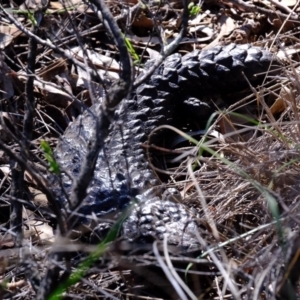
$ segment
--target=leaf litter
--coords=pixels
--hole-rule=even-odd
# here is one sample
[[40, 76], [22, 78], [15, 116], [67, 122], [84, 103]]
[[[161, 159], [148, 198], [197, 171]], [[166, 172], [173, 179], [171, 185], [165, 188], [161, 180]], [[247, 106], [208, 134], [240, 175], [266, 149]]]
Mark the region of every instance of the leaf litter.
[[[200, 224], [199, 232], [204, 249], [198, 253], [178, 253], [178, 249], [170, 249], [171, 260], [179, 273], [188, 272], [194, 279], [188, 281], [189, 287], [199, 299], [232, 297], [232, 290], [228, 288], [224, 269], [228, 277], [233, 278], [240, 293], [239, 299], [285, 299], [290, 291], [299, 298], [299, 210], [299, 101], [298, 67], [299, 61], [297, 20], [293, 18], [300, 10], [295, 1], [264, 1], [259, 3], [250, 1], [223, 1], [216, 3], [208, 0], [198, 13], [190, 15], [188, 31], [177, 50], [183, 54], [195, 49], [208, 48], [221, 43], [253, 43], [270, 49], [284, 61], [285, 74], [256, 91], [249, 92], [245, 95], [232, 95], [239, 100], [225, 111], [220, 112], [218, 118], [210, 125], [207, 137], [195, 145], [185, 144], [181, 147], [175, 143], [178, 153], [188, 153], [177, 160], [164, 158], [170, 174], [168, 185], [179, 189], [187, 206], [194, 212]], [[43, 139], [54, 149], [59, 135], [82, 112], [82, 105], [91, 106], [91, 99], [86, 72], [59, 56], [50, 49], [44, 46], [39, 48], [34, 83], [34, 92], [37, 102], [32, 145], [32, 165], [45, 172], [48, 168], [39, 145]], [[125, 240], [112, 246], [110, 253], [103, 258], [103, 263], [95, 265], [88, 275], [66, 293], [70, 298], [80, 295], [89, 295], [90, 299], [109, 296], [119, 299], [142, 298], [146, 295], [153, 297], [172, 298], [172, 292], [160, 286], [168, 285], [149, 246], [147, 255], [140, 255], [141, 245], [128, 245]], [[118, 51], [110, 37], [87, 4], [80, 1], [59, 2], [50, 0], [42, 26], [55, 44], [69, 52], [80, 61], [84, 60], [84, 48], [88, 59], [96, 69], [99, 76], [111, 80], [118, 77], [120, 66], [118, 62]], [[1, 66], [0, 74], [1, 106], [1, 138], [14, 152], [19, 153], [17, 138], [22, 127], [28, 46], [28, 38], [3, 15], [3, 8], [14, 16], [25, 28], [30, 29], [30, 9], [38, 9], [40, 3], [2, 1], [0, 30]], [[156, 57], [161, 43], [169, 43], [176, 35], [180, 27], [182, 6], [180, 1], [163, 2], [159, 7], [154, 1], [143, 5], [136, 1], [106, 2], [140, 60], [140, 68], [150, 58]], [[35, 251], [34, 255], [39, 262], [51, 245], [51, 228], [43, 214], [48, 210], [46, 198], [32, 178], [27, 175], [26, 180], [31, 207], [24, 209], [25, 240]], [[13, 240], [7, 231], [2, 230], [0, 255], [3, 262], [1, 270], [2, 292], [5, 298], [34, 299], [34, 292], [18, 268], [19, 257]], [[9, 194], [11, 181], [9, 159], [6, 153], [0, 151], [0, 176], [2, 228], [7, 229], [10, 199]], [[68, 17], [75, 21], [84, 42], [78, 41]], [[98, 89], [103, 88], [93, 79], [92, 84]], [[192, 267], [186, 270], [186, 261], [192, 262]], [[163, 34], [157, 36], [157, 28], [162, 28]], [[149, 276], [140, 276], [146, 269]], [[282, 16], [288, 14], [292, 17], [288, 20]], [[292, 287], [287, 283], [287, 277], [291, 279]], [[38, 266], [43, 273], [43, 262]], [[223, 267], [217, 265], [217, 258]]]

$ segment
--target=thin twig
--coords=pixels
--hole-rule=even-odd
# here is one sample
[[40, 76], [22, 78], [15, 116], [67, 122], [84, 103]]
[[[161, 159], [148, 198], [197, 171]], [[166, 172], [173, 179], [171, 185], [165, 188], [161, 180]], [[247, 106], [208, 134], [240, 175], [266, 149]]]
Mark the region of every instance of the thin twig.
[[[28, 77], [27, 80], [25, 94], [26, 94], [25, 101], [25, 112], [23, 122], [23, 133], [21, 143], [21, 155], [26, 161], [29, 156], [29, 149], [32, 133], [33, 124], [34, 102], [35, 104], [33, 90], [34, 90], [32, 77]], [[16, 234], [15, 242], [17, 247], [21, 247], [23, 238], [22, 205], [19, 201], [12, 200], [11, 207], [11, 211], [10, 224], [11, 228]], [[24, 175], [25, 169], [16, 162], [13, 162], [12, 169], [12, 178], [11, 195], [13, 199], [18, 198], [24, 199]], [[37, 44], [33, 39], [29, 39], [29, 43], [28, 48], [29, 48], [27, 60], [28, 65], [27, 70], [27, 74], [31, 74], [35, 72], [35, 64]], [[32, 30], [36, 33], [38, 29], [35, 25]]]
[[165, 57], [169, 55], [177, 48], [181, 41], [186, 31], [188, 23], [188, 19], [189, 13], [188, 9], [187, 0], [182, 0], [183, 2], [182, 28], [180, 32], [173, 42], [172, 42], [168, 45], [162, 48], [160, 57], [156, 59], [156, 60], [152, 67], [144, 74], [136, 79], [133, 85], [133, 89], [135, 89], [149, 78], [154, 72], [161, 64], [165, 58]]
[[69, 200], [70, 200], [70, 209], [75, 210], [82, 202], [86, 196], [87, 192], [86, 192], [92, 178], [100, 150], [103, 148], [105, 140], [109, 132], [109, 127], [113, 119], [114, 112], [117, 106], [125, 96], [127, 96], [132, 84], [132, 63], [122, 36], [121, 32], [109, 10], [102, 0], [90, 0], [96, 6], [98, 14], [101, 12], [105, 25], [112, 33], [118, 48], [120, 52], [120, 56], [122, 65], [122, 71], [120, 75], [120, 79], [110, 87], [103, 102], [99, 105], [96, 118], [96, 125], [94, 131], [94, 138], [90, 140], [87, 153], [80, 171], [78, 177], [74, 180]]
[[62, 235], [65, 235], [67, 231], [65, 223], [62, 216], [60, 207], [57, 202], [54, 195], [50, 189], [46, 186], [46, 183], [40, 178], [43, 178], [38, 170], [34, 169], [32, 165], [31, 168], [28, 163], [25, 160], [15, 153], [0, 140], [0, 149], [1, 149], [11, 158], [15, 161], [30, 174], [40, 189], [46, 196], [51, 205], [51, 207], [53, 211], [57, 218], [57, 223], [59, 227], [59, 229]]
[[268, 9], [257, 6], [241, 0], [231, 0], [229, 1], [225, 0], [220, 1], [222, 2], [226, 5], [233, 6], [233, 5], [237, 7], [243, 11], [257, 13], [257, 12], [265, 14], [268, 16], [273, 17], [280, 17], [284, 20], [289, 19], [287, 20], [295, 21], [299, 21], [299, 16], [294, 14], [287, 15], [277, 11], [273, 11]]
[[92, 75], [96, 77], [100, 76], [90, 67], [79, 61], [70, 53], [52, 43], [49, 39], [45, 40], [39, 37], [30, 31], [23, 25], [5, 10], [1, 4], [0, 5], [0, 9], [7, 18], [20, 30], [27, 36], [34, 39], [37, 43], [50, 48], [51, 49], [61, 55], [65, 58], [69, 59], [75, 65], [81, 68]]

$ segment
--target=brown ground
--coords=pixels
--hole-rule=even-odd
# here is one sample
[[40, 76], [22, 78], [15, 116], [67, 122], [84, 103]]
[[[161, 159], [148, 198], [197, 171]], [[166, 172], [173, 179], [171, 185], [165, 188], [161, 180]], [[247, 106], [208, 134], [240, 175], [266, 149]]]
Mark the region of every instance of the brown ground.
[[[190, 17], [188, 31], [177, 50], [182, 53], [226, 43], [252, 43], [272, 50], [283, 63], [282, 76], [268, 79], [266, 85], [247, 92], [247, 96], [221, 114], [212, 125], [208, 141], [176, 149], [182, 152], [193, 150], [194, 155], [170, 167], [170, 186], [176, 186], [181, 192], [188, 207], [194, 209], [200, 223], [199, 238], [203, 248], [195, 253], [179, 253], [178, 249], [160, 250], [157, 254], [151, 244], [146, 251], [138, 246], [116, 241], [105, 254], [101, 254], [99, 260], [88, 268], [87, 274], [72, 284], [63, 294], [66, 299], [273, 299], [300, 299], [299, 282], [300, 247], [299, 224], [299, 148], [300, 132], [299, 121], [298, 40], [299, 36], [297, 16], [300, 8], [291, 1], [260, 1], [206, 1], [199, 12], [195, 7]], [[57, 240], [52, 244], [53, 233], [49, 222], [47, 198], [30, 172], [32, 168], [44, 173], [49, 169], [39, 143], [44, 139], [54, 148], [60, 135], [81, 110], [74, 97], [89, 106], [90, 98], [85, 80], [87, 74], [80, 74], [73, 64], [48, 47], [38, 44], [35, 73], [40, 80], [34, 81], [35, 108], [30, 153], [26, 168], [24, 189], [18, 195], [23, 201], [24, 238], [21, 244], [9, 229], [12, 192], [16, 187], [16, 179], [11, 173], [11, 155], [0, 146], [1, 238], [1, 279], [0, 294], [3, 299], [36, 299], [31, 273], [42, 276], [54, 263], [48, 253], [55, 246], [67, 246], [69, 241]], [[0, 80], [1, 100], [0, 145], [7, 146], [13, 155], [20, 157], [20, 133], [23, 128], [24, 105], [26, 97], [28, 54], [31, 50], [27, 35], [11, 23], [4, 10], [14, 17], [23, 27], [31, 32], [33, 26], [25, 5], [34, 11], [40, 3], [3, 0], [0, 9], [1, 18], [0, 35]], [[93, 64], [109, 78], [118, 78], [118, 51], [103, 25], [89, 7], [81, 1], [63, 2], [51, 1], [39, 30], [39, 36], [44, 39], [48, 36], [56, 47], [73, 52], [77, 46], [85, 45], [95, 59], [95, 53], [104, 55]], [[170, 43], [180, 29], [182, 5], [179, 1], [164, 3], [160, 7], [149, 4], [144, 10], [135, 1], [106, 2], [133, 48], [132, 57], [142, 63], [159, 55], [159, 39], [156, 32], [148, 42], [154, 28], [161, 27], [163, 40]], [[95, 253], [98, 247], [78, 245], [79, 250]], [[74, 255], [72, 271], [75, 271], [81, 258]], [[199, 149], [205, 150], [210, 155], [198, 156]], [[124, 16], [120, 13], [129, 9], [133, 12]], [[236, 111], [243, 114], [243, 118], [232, 115]], [[78, 53], [74, 57], [83, 62], [82, 56]], [[167, 265], [167, 275], [162, 270], [162, 265]], [[79, 42], [73, 28], [82, 37]], [[20, 254], [17, 244], [22, 245]], [[111, 59], [103, 63], [104, 57]]]

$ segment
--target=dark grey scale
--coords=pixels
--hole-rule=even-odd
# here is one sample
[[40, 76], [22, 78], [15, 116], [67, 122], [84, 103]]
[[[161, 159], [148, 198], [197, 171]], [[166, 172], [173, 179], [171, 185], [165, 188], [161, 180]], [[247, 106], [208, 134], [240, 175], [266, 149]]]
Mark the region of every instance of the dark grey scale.
[[187, 61], [187, 62], [182, 64], [182, 66], [178, 71], [178, 73], [179, 75], [189, 79], [188, 81], [190, 82], [202, 84], [198, 74], [200, 69], [199, 68], [199, 63], [197, 62], [191, 62]]
[[152, 109], [152, 114], [156, 116], [157, 115], [165, 115], [166, 113], [167, 112], [165, 107], [161, 106], [160, 107], [156, 107]]
[[139, 96], [141, 97], [137, 97], [137, 105], [140, 107], [146, 107], [153, 108], [155, 104], [153, 100], [152, 101], [152, 97], [148, 96], [141, 96], [143, 97]]
[[161, 214], [164, 210], [164, 208], [161, 203], [158, 203], [156, 207], [157, 209], [157, 214], [160, 219], [162, 215]]
[[195, 72], [196, 74], [199, 69], [199, 67], [200, 63], [195, 61], [187, 61], [183, 62], [181, 67], [178, 71], [178, 74], [181, 75], [182, 75], [181, 70], [185, 69], [184, 68], [194, 72], [194, 74]]
[[[129, 146], [128, 142], [124, 141], [125, 142], [121, 144], [117, 143], [119, 144], [116, 143], [113, 147], [115, 151], [120, 151], [120, 150], [128, 148]], [[128, 132], [127, 129], [126, 131]]]
[[182, 88], [186, 87], [186, 86], [188, 82], [188, 78], [183, 76], [180, 76], [179, 74], [178, 79], [178, 85]]
[[145, 235], [153, 235], [154, 233], [154, 231], [152, 225], [147, 223], [145, 224], [141, 223], [139, 224], [141, 228], [141, 233], [143, 233]]
[[137, 135], [132, 138], [137, 142], [141, 141], [145, 141], [147, 139], [147, 135], [145, 133], [141, 133]]
[[134, 112], [130, 113], [129, 118], [131, 120], [137, 119], [143, 121], [143, 122], [148, 120], [148, 118], [147, 114], [144, 113], [140, 111], [136, 111], [138, 112]]
[[[144, 142], [142, 141], [141, 141], [137, 143], [132, 143], [132, 140], [130, 144], [131, 150], [134, 152], [132, 153], [136, 153], [136, 152], [137, 151], [140, 151], [141, 148], [144, 153], [144, 151], [141, 147], [141, 142]], [[138, 152], [137, 153], [138, 153], [140, 152]]]
[[199, 59], [203, 59], [201, 58], [206, 55], [208, 53], [214, 57], [218, 55], [219, 53], [223, 51], [223, 47], [225, 47], [227, 50], [224, 52], [228, 53], [228, 48], [230, 47], [226, 46], [218, 46], [208, 49], [206, 49], [200, 52], [199, 55]]
[[124, 126], [123, 127], [123, 138], [125, 139], [129, 137], [130, 137], [130, 136], [131, 130], [130, 132], [131, 129]]
[[[250, 78], [250, 80], [253, 78], [256, 73], [264, 73], [267, 71], [270, 64], [270, 59], [273, 59], [272, 58], [271, 54], [266, 53], [262, 53], [256, 52], [258, 51], [254, 49], [250, 49], [252, 50], [248, 55], [244, 63], [246, 67], [245, 72], [246, 76]], [[275, 64], [269, 71], [269, 75], [273, 75], [272, 70], [276, 68]], [[278, 74], [278, 71], [274, 71], [277, 72]]]
[[[132, 199], [132, 195], [133, 197], [134, 195], [135, 194], [129, 195], [123, 194], [125, 195], [120, 195], [118, 199], [118, 210], [123, 210], [129, 206]], [[139, 191], [136, 191], [136, 195], [137, 193]]]
[[200, 65], [203, 64], [204, 60], [205, 61], [213, 62], [214, 60], [215, 54], [211, 52], [205, 51], [201, 52], [200, 51], [198, 58]]
[[244, 45], [228, 44], [229, 45], [221, 46], [212, 48], [212, 51], [215, 48], [217, 49], [218, 53], [215, 55], [219, 55], [221, 53], [227, 53], [228, 57], [229, 56], [233, 55], [231, 54], [232, 50], [237, 49], [239, 50], [237, 51], [243, 50], [247, 50], [249, 49], [249, 45], [245, 44]]
[[[179, 119], [189, 117], [193, 121], [201, 116], [203, 122], [209, 118], [211, 105], [200, 100], [207, 91], [221, 92], [226, 88], [231, 90], [246, 84], [241, 74], [242, 70], [252, 82], [257, 79], [254, 74], [267, 71], [273, 56], [268, 52], [256, 47], [231, 44], [227, 46], [220, 46], [200, 52], [195, 51], [184, 56], [177, 54], [169, 56], [148, 81], [130, 94], [121, 105], [116, 114], [105, 148], [105, 154], [101, 151], [96, 166], [93, 180], [88, 189], [88, 195], [82, 204], [80, 212], [86, 215], [94, 214], [105, 217], [106, 213], [117, 212], [130, 203], [133, 197], [139, 201], [123, 226], [123, 235], [130, 240], [149, 241], [147, 237], [162, 238], [162, 233], [168, 233], [168, 243], [188, 247], [199, 244], [194, 235], [197, 227], [192, 217], [181, 204], [167, 199], [162, 200], [162, 191], [152, 192], [158, 187], [158, 180], [151, 168], [142, 145], [148, 138], [150, 131], [160, 125], [167, 124], [177, 124], [178, 110], [181, 114]], [[81, 165], [88, 148], [88, 142], [92, 136], [99, 105], [94, 105], [67, 128], [55, 151], [55, 155], [63, 170], [70, 172], [76, 177], [80, 170]], [[66, 174], [62, 173], [63, 183], [68, 194], [72, 187], [72, 182]], [[63, 206], [67, 203], [58, 183], [54, 189]], [[160, 131], [153, 136], [159, 137]], [[81, 219], [77, 222], [83, 222], [87, 219]], [[181, 113], [188, 110], [192, 113]]]
[[137, 188], [140, 193], [140, 188], [142, 183], [144, 179], [142, 174], [137, 172], [129, 172], [130, 180], [130, 184], [136, 188]]
[[140, 145], [139, 144], [137, 148], [136, 148], [134, 153], [136, 154], [134, 155], [139, 155], [144, 154], [144, 150], [142, 149]]
[[160, 183], [160, 181], [156, 178], [150, 178], [148, 179], [150, 186], [158, 186]]
[[168, 104], [169, 101], [167, 99], [163, 98], [156, 98], [158, 99], [154, 99], [153, 102], [156, 108], [157, 107], [163, 107]]
[[[230, 54], [233, 59], [233, 60], [240, 61], [240, 62], [245, 61], [246, 57], [247, 57], [248, 53], [247, 49], [239, 48], [235, 48], [230, 51]], [[224, 55], [223, 56], [224, 58]]]
[[144, 224], [151, 223], [153, 219], [154, 218], [150, 215], [142, 215], [140, 219], [140, 224]]
[[[281, 67], [282, 67], [276, 60], [273, 55], [269, 52], [267, 51], [263, 51], [261, 54], [261, 56], [259, 62], [259, 66], [266, 66], [266, 65], [270, 66], [270, 62], [272, 62], [272, 68], [270, 69], [275, 69]], [[276, 74], [277, 76], [278, 74], [278, 69]], [[249, 50], [251, 54], [251, 49], [249, 49]], [[267, 71], [265, 70], [264, 70], [265, 72]]]
[[134, 135], [142, 133], [144, 130], [142, 126], [137, 126], [131, 129], [131, 133], [136, 134]]
[[126, 108], [129, 109], [134, 109], [136, 106], [136, 101], [134, 100], [126, 100]]
[[198, 62], [199, 64], [199, 55], [200, 51], [199, 50], [195, 50], [191, 52], [186, 54], [187, 55], [182, 56], [182, 59], [181, 60], [183, 65], [185, 62]]
[[157, 115], [155, 116], [157, 121], [158, 121], [159, 124], [166, 124], [166, 119], [167, 119], [165, 115]]
[[147, 135], [153, 132], [157, 127], [157, 125], [152, 125], [154, 126], [148, 126], [145, 128], [145, 132]]
[[[245, 63], [246, 69], [244, 70], [243, 71], [245, 75], [248, 79], [250, 82], [254, 81], [258, 79], [259, 78], [255, 77], [256, 71], [255, 73], [252, 71], [254, 66], [257, 66], [257, 62], [256, 61], [251, 59], [252, 60], [245, 61]], [[261, 72], [266, 72], [265, 68], [262, 68]], [[256, 70], [258, 69], [257, 67]]]
[[[127, 222], [130, 222], [132, 224], [140, 222], [139, 221], [139, 217], [136, 215], [130, 215], [127, 220]], [[135, 229], [131, 228], [129, 229], [133, 229], [133, 230]]]
[[[179, 86], [176, 84], [178, 83], [175, 83], [169, 82], [169, 85], [172, 91], [174, 91], [179, 90]], [[178, 77], [177, 76], [177, 81], [176, 82], [178, 81]]]
[[207, 58], [206, 58], [202, 60], [201, 59], [199, 68], [203, 73], [204, 71], [204, 76], [207, 78], [209, 78], [209, 74], [212, 74], [214, 72], [216, 64], [214, 61]]
[[169, 98], [170, 94], [169, 92], [158, 90], [157, 93], [157, 97], [160, 98]]
[[221, 47], [219, 46], [215, 47], [214, 48], [202, 51], [199, 53], [199, 57], [198, 58], [200, 62], [203, 60], [207, 60], [214, 61], [215, 56], [219, 54], [220, 52]]
[[[122, 190], [124, 186], [125, 187], [127, 187], [128, 183], [128, 178], [124, 175], [126, 174], [118, 173], [120, 174], [113, 179], [114, 184], [114, 188], [120, 190]], [[120, 172], [121, 170], [116, 171], [118, 172], [118, 171]], [[127, 188], [125, 188], [126, 191]]]
[[130, 173], [132, 184], [133, 182], [134, 186], [142, 186], [144, 184], [144, 180], [145, 180], [143, 175], [140, 173]]
[[[182, 56], [178, 53], [176, 53], [172, 55], [167, 57], [164, 62], [163, 64], [165, 68], [164, 69], [165, 72], [166, 65], [168, 69], [169, 68], [179, 69], [181, 65]], [[165, 76], [164, 73], [163, 75]]]
[[[161, 224], [168, 223], [172, 220], [171, 219], [168, 215], [166, 215], [162, 218], [162, 222], [157, 222], [157, 225], [160, 226]], [[177, 222], [177, 216], [176, 214], [176, 219], [175, 219]]]
[[[152, 111], [153, 119], [148, 119], [150, 120], [146, 121], [144, 125], [145, 125], [145, 132], [148, 136], [151, 133], [160, 125], [158, 119], [157, 121], [156, 116]], [[156, 134], [158, 133], [153, 133], [155, 134], [151, 137], [153, 138], [158, 135]]]
[[244, 63], [241, 60], [233, 58], [232, 67], [231, 71], [235, 73], [238, 72], [240, 73], [245, 67]]
[[150, 206], [145, 207], [147, 206], [143, 207], [140, 209], [140, 214], [143, 215], [150, 215], [151, 214], [151, 210], [152, 210]]
[[173, 90], [174, 90], [178, 87], [177, 82], [178, 84], [178, 78], [177, 69], [168, 67], [166, 67], [163, 71], [162, 76], [168, 80], [170, 88]]
[[206, 84], [205, 88], [210, 92], [221, 92], [227, 89], [227, 85], [229, 81], [230, 82], [232, 83], [237, 81], [231, 76], [230, 72], [228, 73], [227, 73], [229, 69], [226, 67], [224, 67], [215, 63], [211, 64], [209, 64], [209, 68], [207, 68], [207, 65], [202, 69], [209, 74], [205, 83]]
[[129, 166], [129, 173], [132, 174], [133, 174], [133, 172], [139, 173], [139, 170], [143, 168], [148, 167], [148, 162], [145, 162], [144, 160], [142, 161], [136, 161], [132, 162]]
[[176, 221], [180, 220], [181, 216], [180, 216], [178, 211], [174, 212], [170, 211], [170, 214], [172, 214], [172, 218], [175, 222]]
[[[145, 179], [148, 180], [152, 180], [153, 178], [153, 172], [145, 171], [144, 174], [143, 173]], [[155, 181], [158, 182], [158, 180]]]
[[140, 113], [146, 115], [149, 119], [150, 114], [151, 116], [152, 109], [149, 107], [145, 107], [140, 109]]
[[[156, 234], [161, 235], [166, 232], [166, 226], [165, 228], [164, 224], [162, 224], [159, 226], [160, 225], [156, 226], [155, 232], [156, 230]], [[160, 239], [162, 239], [161, 237]]]
[[139, 119], [134, 119], [127, 122], [128, 129], [129, 128], [134, 128], [138, 126], [141, 126], [142, 125], [142, 121]]
[[228, 69], [229, 73], [230, 71], [229, 67], [230, 68], [231, 68], [233, 63], [233, 57], [228, 55], [226, 52], [226, 54], [222, 52], [215, 56], [214, 62], [215, 61], [217, 65], [222, 66], [224, 68]]
[[229, 82], [234, 82], [236, 81], [234, 76], [232, 76], [231, 70], [225, 66], [218, 64], [216, 64], [214, 76], [211, 76], [212, 80], [213, 83], [210, 85], [217, 85], [218, 82], [219, 84], [218, 86], [219, 90], [223, 90], [227, 88], [228, 81]]
[[144, 84], [140, 86], [137, 89], [137, 94], [141, 96], [149, 96], [154, 98], [154, 100], [157, 96], [157, 90], [155, 86], [146, 84]]
[[169, 219], [165, 218], [162, 220], [156, 221], [154, 224], [155, 229], [158, 228], [162, 227], [163, 225], [164, 227], [164, 223], [169, 221]]
[[[123, 130], [123, 134], [122, 135], [123, 141], [126, 140], [124, 141], [131, 139], [132, 135], [133, 134], [129, 131], [131, 130]], [[112, 143], [114, 143], [113, 141]], [[115, 148], [114, 146], [113, 148]], [[118, 129], [119, 131], [119, 128]]]
[[145, 122], [145, 128], [149, 128], [155, 126], [156, 128], [159, 124], [158, 119], [157, 121], [154, 117], [154, 119], [149, 119], [149, 120]]
[[193, 97], [188, 97], [183, 101], [181, 105], [179, 105], [179, 112], [182, 111], [186, 114], [190, 115], [191, 118], [198, 119], [204, 118], [208, 115], [212, 114], [214, 109], [214, 106], [197, 98]]
[[143, 152], [142, 154], [138, 154], [134, 156], [135, 160], [139, 161], [143, 161], [145, 158], [145, 156]]
[[247, 63], [248, 58], [250, 59], [248, 60], [253, 60], [259, 62], [261, 59], [263, 55], [263, 51], [262, 53], [261, 49], [252, 47], [252, 48], [247, 49], [247, 55], [245, 60]]
[[168, 78], [161, 75], [156, 75], [151, 78], [151, 85], [155, 86], [158, 89], [156, 90], [167, 92], [171, 89], [169, 84], [169, 80]]
[[115, 178], [120, 182], [127, 180], [126, 176], [123, 175], [125, 174], [117, 172]]

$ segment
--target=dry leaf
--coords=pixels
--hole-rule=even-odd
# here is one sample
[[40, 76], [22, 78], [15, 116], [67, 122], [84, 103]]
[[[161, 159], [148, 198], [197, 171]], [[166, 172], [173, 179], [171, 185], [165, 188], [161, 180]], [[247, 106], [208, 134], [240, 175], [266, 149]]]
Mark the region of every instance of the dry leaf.
[[81, 48], [82, 47], [77, 46], [76, 47], [72, 47], [71, 50], [67, 51], [70, 55], [74, 55], [77, 59], [83, 62], [84, 62], [84, 58], [85, 56], [90, 63], [91, 63], [95, 66], [106, 70], [111, 70], [118, 71], [120, 70], [120, 66], [118, 62], [112, 58], [105, 55], [100, 54], [93, 50], [86, 50], [87, 58], [86, 56]]
[[126, 37], [130, 42], [145, 45], [153, 46], [161, 44], [160, 43], [160, 39], [154, 36], [155, 37], [140, 37], [133, 34], [127, 34]]
[[10, 165], [1, 165], [0, 169], [1, 171], [4, 175], [5, 176], [11, 175], [10, 174], [11, 170], [9, 166]]
[[5, 234], [0, 236], [0, 249], [5, 248], [10, 248], [14, 247], [14, 240], [10, 234]]
[[131, 24], [136, 27], [143, 28], [152, 29], [154, 24], [153, 23], [152, 19], [142, 14], [141, 15], [134, 19], [133, 23]]
[[64, 102], [69, 102], [69, 100], [72, 100], [72, 95], [69, 95], [67, 92], [63, 91], [61, 86], [55, 84], [50, 82], [48, 83], [41, 82], [37, 80], [34, 80], [34, 86], [39, 88], [41, 90], [49, 93], [56, 97], [60, 97], [54, 102], [66, 101]]
[[235, 142], [246, 141], [251, 138], [253, 134], [253, 130], [249, 130], [246, 132], [242, 134], [238, 133], [234, 133], [238, 130], [236, 126], [236, 125], [241, 124], [239, 125], [247, 124], [248, 120], [248, 118], [253, 117], [245, 112], [242, 116], [249, 117], [247, 118], [239, 117], [240, 116], [228, 115], [222, 116], [219, 121], [220, 130], [226, 141], [227, 142]]
[[0, 93], [2, 94], [1, 97], [2, 100], [7, 99], [14, 96], [14, 90], [12, 81], [9, 75], [12, 71], [7, 65], [4, 61], [4, 59], [3, 54], [0, 54]]
[[16, 134], [16, 132], [15, 131], [18, 125], [18, 122], [16, 116], [13, 114], [5, 112], [0, 112], [1, 121], [2, 121], [0, 125], [0, 133], [1, 139], [5, 142], [10, 142], [11, 140], [11, 133]]
[[61, 109], [54, 105], [48, 104], [44, 106], [43, 109], [46, 115], [50, 117], [50, 119], [55, 120], [55, 123], [63, 130], [67, 127], [70, 121], [69, 117], [68, 116], [65, 111], [65, 109]]
[[[87, 57], [86, 58], [88, 62], [93, 64], [98, 69], [98, 73], [101, 78], [105, 78], [109, 80], [115, 80], [119, 78], [118, 72], [120, 71], [120, 65], [114, 59], [104, 55], [100, 54], [93, 50], [86, 50]], [[76, 68], [78, 75], [78, 80], [76, 85], [79, 87], [83, 87], [88, 89], [89, 87], [90, 78], [86, 72], [86, 71], [79, 67]], [[85, 55], [80, 47], [75, 46], [69, 50], [69, 54], [73, 55], [80, 61], [84, 62]]]
[[294, 43], [296, 44], [292, 44], [294, 45], [284, 47], [284, 49], [283, 50], [279, 50], [277, 54], [276, 55], [279, 59], [287, 61], [292, 58], [293, 55], [298, 54], [300, 53], [300, 46], [299, 42], [298, 44]]
[[49, 0], [25, 0], [25, 1], [21, 6], [20, 4], [20, 9], [23, 10], [31, 10], [35, 11], [45, 9], [43, 8], [47, 7]]
[[218, 22], [221, 26], [221, 30], [217, 37], [216, 37], [214, 41], [213, 41], [205, 47], [202, 49], [207, 49], [211, 48], [215, 46], [219, 43], [220, 39], [224, 37], [225, 36], [227, 36], [236, 28], [234, 20], [232, 18], [225, 15], [223, 15], [219, 18]]
[[58, 11], [64, 11], [66, 7], [67, 8], [69, 13], [90, 13], [93, 11], [87, 7], [89, 6], [87, 5], [81, 0], [76, 0], [72, 1], [68, 0], [64, 2], [64, 6], [63, 4], [57, 1], [50, 1], [49, 8], [48, 6], [48, 11], [51, 13], [55, 13]]
[[45, 194], [40, 191], [40, 190], [33, 188], [30, 185], [28, 188], [32, 195], [31, 196], [33, 197], [33, 201], [37, 207], [41, 207], [46, 208], [49, 206], [48, 200]]
[[3, 49], [9, 45], [10, 45], [13, 40], [13, 36], [9, 35], [10, 34], [5, 34], [1, 32], [0, 33], [0, 49]]
[[281, 4], [286, 6], [289, 7], [294, 7], [296, 5], [297, 1], [298, 0], [281, 0]]
[[52, 245], [55, 239], [53, 232], [53, 228], [46, 223], [46, 222], [34, 220], [28, 220], [24, 222], [29, 228], [30, 229], [26, 230], [25, 234], [29, 235], [36, 244], [41, 246], [44, 245]]
[[[208, 37], [204, 40], [204, 41], [207, 40], [205, 41], [212, 39], [214, 35], [214, 30], [208, 26], [204, 25], [197, 25], [199, 26], [194, 26], [190, 28], [190, 33], [194, 33], [195, 32], [200, 33], [200, 32], [205, 35]], [[201, 39], [203, 40], [203, 38]]]
[[53, 80], [53, 79], [57, 74], [66, 73], [68, 72], [68, 68], [65, 59], [59, 58], [58, 58], [48, 65], [37, 70], [36, 69], [36, 74], [42, 78], [43, 80], [48, 81]]
[[150, 60], [155, 59], [159, 59], [161, 55], [160, 54], [159, 52], [148, 47], [146, 49], [147, 53], [148, 52], [150, 59]]
[[276, 114], [283, 112], [288, 106], [289, 101], [291, 104], [293, 101], [293, 97], [289, 88], [288, 88], [284, 86], [281, 89], [280, 93], [280, 97], [276, 99], [276, 100], [272, 106], [271, 105], [270, 111], [273, 115]]
[[209, 10], [206, 10], [206, 11], [200, 14], [199, 14], [193, 18], [188, 21], [188, 25], [191, 26], [195, 26], [200, 25], [200, 24], [203, 20], [204, 19], [211, 13]]
[[24, 222], [24, 234], [25, 238], [26, 238], [30, 237], [33, 242], [34, 242], [38, 245], [48, 245], [53, 243], [54, 241], [54, 237], [53, 228], [48, 225], [45, 221], [41, 220], [41, 217], [36, 215], [34, 212], [28, 209], [23, 209], [22, 216], [23, 214]]

